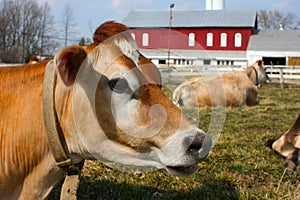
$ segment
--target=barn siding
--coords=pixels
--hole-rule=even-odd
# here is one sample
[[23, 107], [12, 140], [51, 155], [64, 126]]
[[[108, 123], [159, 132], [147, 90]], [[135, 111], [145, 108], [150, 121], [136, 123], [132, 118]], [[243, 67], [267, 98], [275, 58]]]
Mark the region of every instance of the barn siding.
[[[134, 33], [136, 41], [140, 49], [167, 49], [192, 50], [231, 50], [246, 51], [252, 32], [252, 28], [213, 28], [208, 28], [175, 28], [171, 29], [170, 40], [170, 47], [168, 44], [169, 29], [154, 28], [148, 29], [132, 29], [131, 31]], [[234, 45], [235, 33], [242, 33], [242, 43], [241, 47], [235, 47]], [[213, 47], [206, 47], [206, 37], [207, 33], [213, 33]], [[222, 33], [227, 33], [227, 47], [220, 47], [220, 39]], [[149, 34], [149, 46], [142, 46], [142, 36], [145, 32]], [[188, 44], [189, 36], [188, 38], [189, 33], [195, 33], [195, 46], [189, 46]]]

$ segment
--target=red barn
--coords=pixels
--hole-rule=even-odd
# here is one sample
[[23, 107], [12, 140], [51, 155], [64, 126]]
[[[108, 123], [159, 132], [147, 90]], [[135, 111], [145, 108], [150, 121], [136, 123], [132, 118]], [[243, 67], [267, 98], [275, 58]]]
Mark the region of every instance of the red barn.
[[169, 61], [175, 65], [188, 65], [192, 64], [201, 65], [247, 65], [246, 53], [249, 41], [252, 34], [257, 28], [257, 15], [255, 10], [228, 10], [175, 10], [171, 12], [167, 10], [155, 10], [149, 11], [133, 10], [124, 18], [123, 23], [130, 27], [133, 35], [141, 51], [148, 57], [152, 58], [153, 61], [161, 64], [165, 64]]

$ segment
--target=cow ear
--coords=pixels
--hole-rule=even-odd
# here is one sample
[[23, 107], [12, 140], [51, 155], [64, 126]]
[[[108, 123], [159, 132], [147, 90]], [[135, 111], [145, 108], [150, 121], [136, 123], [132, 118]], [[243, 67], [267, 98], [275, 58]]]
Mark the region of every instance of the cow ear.
[[261, 60], [257, 60], [256, 62], [258, 66], [263, 66], [263, 61]]
[[80, 67], [87, 55], [86, 51], [81, 47], [77, 46], [71, 46], [63, 49], [58, 52], [55, 56], [55, 63], [57, 67], [58, 73], [61, 79], [65, 85], [70, 86], [74, 84], [78, 71]]

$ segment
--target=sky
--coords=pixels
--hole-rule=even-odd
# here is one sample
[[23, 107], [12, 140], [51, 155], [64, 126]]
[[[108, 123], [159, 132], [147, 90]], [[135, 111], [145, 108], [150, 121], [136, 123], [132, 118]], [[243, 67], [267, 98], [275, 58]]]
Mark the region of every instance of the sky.
[[[113, 20], [121, 22], [130, 11], [135, 9], [140, 10], [169, 10], [170, 4], [174, 3], [175, 5], [174, 10], [193, 9], [205, 9], [205, 4], [206, 0], [83, 0], [36, 0], [39, 2], [43, 2], [47, 1], [50, 5], [52, 14], [55, 18], [55, 22], [61, 22], [63, 19], [64, 8], [68, 3], [72, 11], [74, 19], [73, 21], [76, 26], [76, 30], [78, 38], [85, 37], [91, 38], [93, 33], [98, 26], [102, 23], [109, 20]], [[257, 11], [262, 10], [277, 10], [283, 12], [290, 12], [296, 14], [300, 21], [300, 14], [298, 14], [300, 7], [300, 0], [225, 0], [225, 9], [256, 9]]]

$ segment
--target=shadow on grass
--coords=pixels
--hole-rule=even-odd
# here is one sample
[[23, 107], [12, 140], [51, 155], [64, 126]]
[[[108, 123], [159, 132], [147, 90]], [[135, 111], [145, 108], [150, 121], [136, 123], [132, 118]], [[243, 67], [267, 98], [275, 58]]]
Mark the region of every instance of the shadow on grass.
[[[112, 200], [116, 199], [121, 200], [129, 200], [133, 199], [138, 200], [145, 200], [168, 199], [181, 200], [186, 199], [191, 200], [195, 199], [200, 200], [232, 200], [239, 199], [239, 193], [236, 186], [231, 181], [224, 179], [206, 178], [200, 181], [204, 184], [198, 188], [191, 188], [191, 190], [187, 189], [184, 191], [169, 189], [167, 188], [172, 188], [172, 184], [164, 190], [161, 190], [155, 187], [147, 186], [134, 185], [125, 183], [114, 183], [110, 181], [94, 180], [85, 178], [81, 178], [79, 186], [77, 193], [77, 199], [80, 200], [107, 200]], [[50, 199], [59, 199], [59, 189], [57, 188], [51, 195]]]

